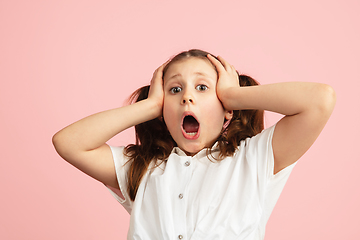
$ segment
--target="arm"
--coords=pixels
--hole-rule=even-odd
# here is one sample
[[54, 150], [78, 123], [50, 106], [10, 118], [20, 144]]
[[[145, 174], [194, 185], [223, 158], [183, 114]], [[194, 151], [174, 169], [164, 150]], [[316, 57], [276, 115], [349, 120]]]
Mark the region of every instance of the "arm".
[[166, 63], [155, 71], [151, 84], [148, 98], [142, 101], [130, 105], [102, 112], [89, 116], [74, 123], [57, 132], [53, 137], [53, 143], [59, 155], [71, 164], [80, 170], [103, 183], [112, 187], [119, 188], [117, 180], [111, 151], [106, 142], [117, 134], [130, 127], [155, 118], [162, 114], [163, 94], [162, 80], [163, 68]]
[[238, 110], [245, 109], [258, 109], [276, 112], [285, 115], [277, 124], [274, 133], [272, 142], [274, 155], [274, 163], [275, 165], [274, 174], [298, 160], [312, 145], [324, 127], [332, 112], [335, 104], [336, 99], [334, 91], [330, 86], [318, 83], [292, 82], [246, 87], [240, 87], [238, 81], [236, 69], [219, 56], [220, 62], [214, 58], [208, 57], [215, 65], [219, 73], [219, 80], [217, 88], [218, 96], [226, 109]]

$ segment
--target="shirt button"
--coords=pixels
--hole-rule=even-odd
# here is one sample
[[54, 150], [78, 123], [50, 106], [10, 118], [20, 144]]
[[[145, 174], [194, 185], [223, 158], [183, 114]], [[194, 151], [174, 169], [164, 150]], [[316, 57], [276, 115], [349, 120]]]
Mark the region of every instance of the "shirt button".
[[[181, 200], [183, 198], [183, 194], [179, 194], [179, 196], [178, 196]], [[180, 236], [181, 236], [181, 235], [180, 234]]]
[[190, 164], [190, 162], [188, 161], [187, 162], [186, 160], [185, 165], [187, 168]]
[[180, 235], [179, 234], [178, 239], [183, 239], [183, 237], [184, 236]]

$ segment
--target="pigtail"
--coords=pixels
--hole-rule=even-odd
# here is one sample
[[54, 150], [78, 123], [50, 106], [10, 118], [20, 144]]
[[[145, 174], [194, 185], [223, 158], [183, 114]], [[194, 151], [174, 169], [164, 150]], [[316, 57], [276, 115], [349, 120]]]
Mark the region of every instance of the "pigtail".
[[[259, 133], [264, 129], [264, 110], [234, 110], [232, 119], [228, 125], [223, 131], [219, 137], [218, 142], [220, 150], [220, 159], [223, 159], [224, 157], [233, 155], [235, 151], [240, 144], [241, 141], [249, 137], [254, 136]], [[240, 86], [253, 86], [260, 84], [255, 80], [249, 76], [245, 75], [239, 75], [239, 82]]]
[[[142, 178], [145, 174], [152, 160], [166, 160], [170, 154], [173, 148], [176, 144], [169, 133], [163, 119], [157, 118], [140, 124], [135, 126], [135, 131], [136, 143], [127, 145], [124, 152], [126, 156], [131, 159], [126, 163], [130, 165], [127, 175], [128, 183], [128, 188], [127, 190], [131, 200], [134, 201], [139, 186]], [[133, 93], [129, 99], [130, 103], [141, 101], [147, 98], [150, 86], [144, 86]]]

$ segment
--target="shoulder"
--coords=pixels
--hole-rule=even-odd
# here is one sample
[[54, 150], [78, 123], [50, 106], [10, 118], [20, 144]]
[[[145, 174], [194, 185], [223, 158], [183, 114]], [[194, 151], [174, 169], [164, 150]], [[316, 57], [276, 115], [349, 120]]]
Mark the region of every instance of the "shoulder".
[[125, 153], [126, 153], [126, 147], [122, 146], [110, 146], [110, 148], [113, 158], [116, 169], [118, 167], [124, 166], [130, 159]]
[[257, 175], [261, 176], [265, 176], [265, 178], [269, 177], [272, 175], [274, 163], [274, 156], [272, 146], [272, 138], [274, 133], [275, 125], [265, 129], [260, 133], [252, 137], [247, 138], [240, 143], [238, 151], [235, 152], [234, 157], [237, 160], [241, 160], [248, 165], [251, 170]]
[[240, 148], [242, 147], [247, 149], [248, 151], [252, 151], [271, 150], [268, 148], [272, 148], [272, 140], [276, 124], [272, 126], [263, 130], [255, 136], [247, 138], [240, 143]]
[[114, 158], [115, 157], [122, 157], [120, 156], [124, 155], [124, 151], [125, 147], [123, 146], [113, 146], [109, 145], [110, 148], [112, 152]]

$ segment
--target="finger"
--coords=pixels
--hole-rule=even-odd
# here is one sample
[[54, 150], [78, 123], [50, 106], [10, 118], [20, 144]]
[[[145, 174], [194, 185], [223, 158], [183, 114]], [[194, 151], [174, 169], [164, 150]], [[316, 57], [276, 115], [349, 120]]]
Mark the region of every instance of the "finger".
[[234, 74], [238, 75], [238, 73], [236, 69], [232, 64], [231, 67]]
[[169, 59], [158, 68], [159, 70], [163, 71], [163, 70], [168, 64], [172, 59]]
[[164, 69], [168, 64], [171, 60], [170, 58], [169, 60], [168, 60], [164, 63], [156, 70], [158, 74], [157, 78], [158, 77], [162, 79], [163, 79], [164, 75]]
[[170, 59], [169, 59], [158, 68], [162, 68], [162, 69], [172, 60]]
[[208, 58], [211, 62], [216, 68], [219, 73], [225, 71], [226, 71], [226, 70], [222, 63], [217, 59], [210, 54], [207, 55]]
[[237, 71], [235, 67], [228, 62], [223, 58], [220, 56], [218, 56], [219, 59], [224, 66], [224, 67], [226, 70], [227, 71], [233, 74], [237, 75]]
[[165, 67], [171, 60], [172, 59], [169, 59], [155, 70], [153, 75], [153, 79], [156, 78], [154, 79], [158, 78], [162, 78], [163, 76], [163, 71]]
[[171, 60], [170, 58], [169, 60], [168, 60], [160, 66], [155, 70], [154, 74], [162, 71], [165, 67]]
[[228, 71], [232, 70], [232, 66], [223, 58], [220, 56], [216, 57], [218, 58], [226, 70], [227, 71]]

